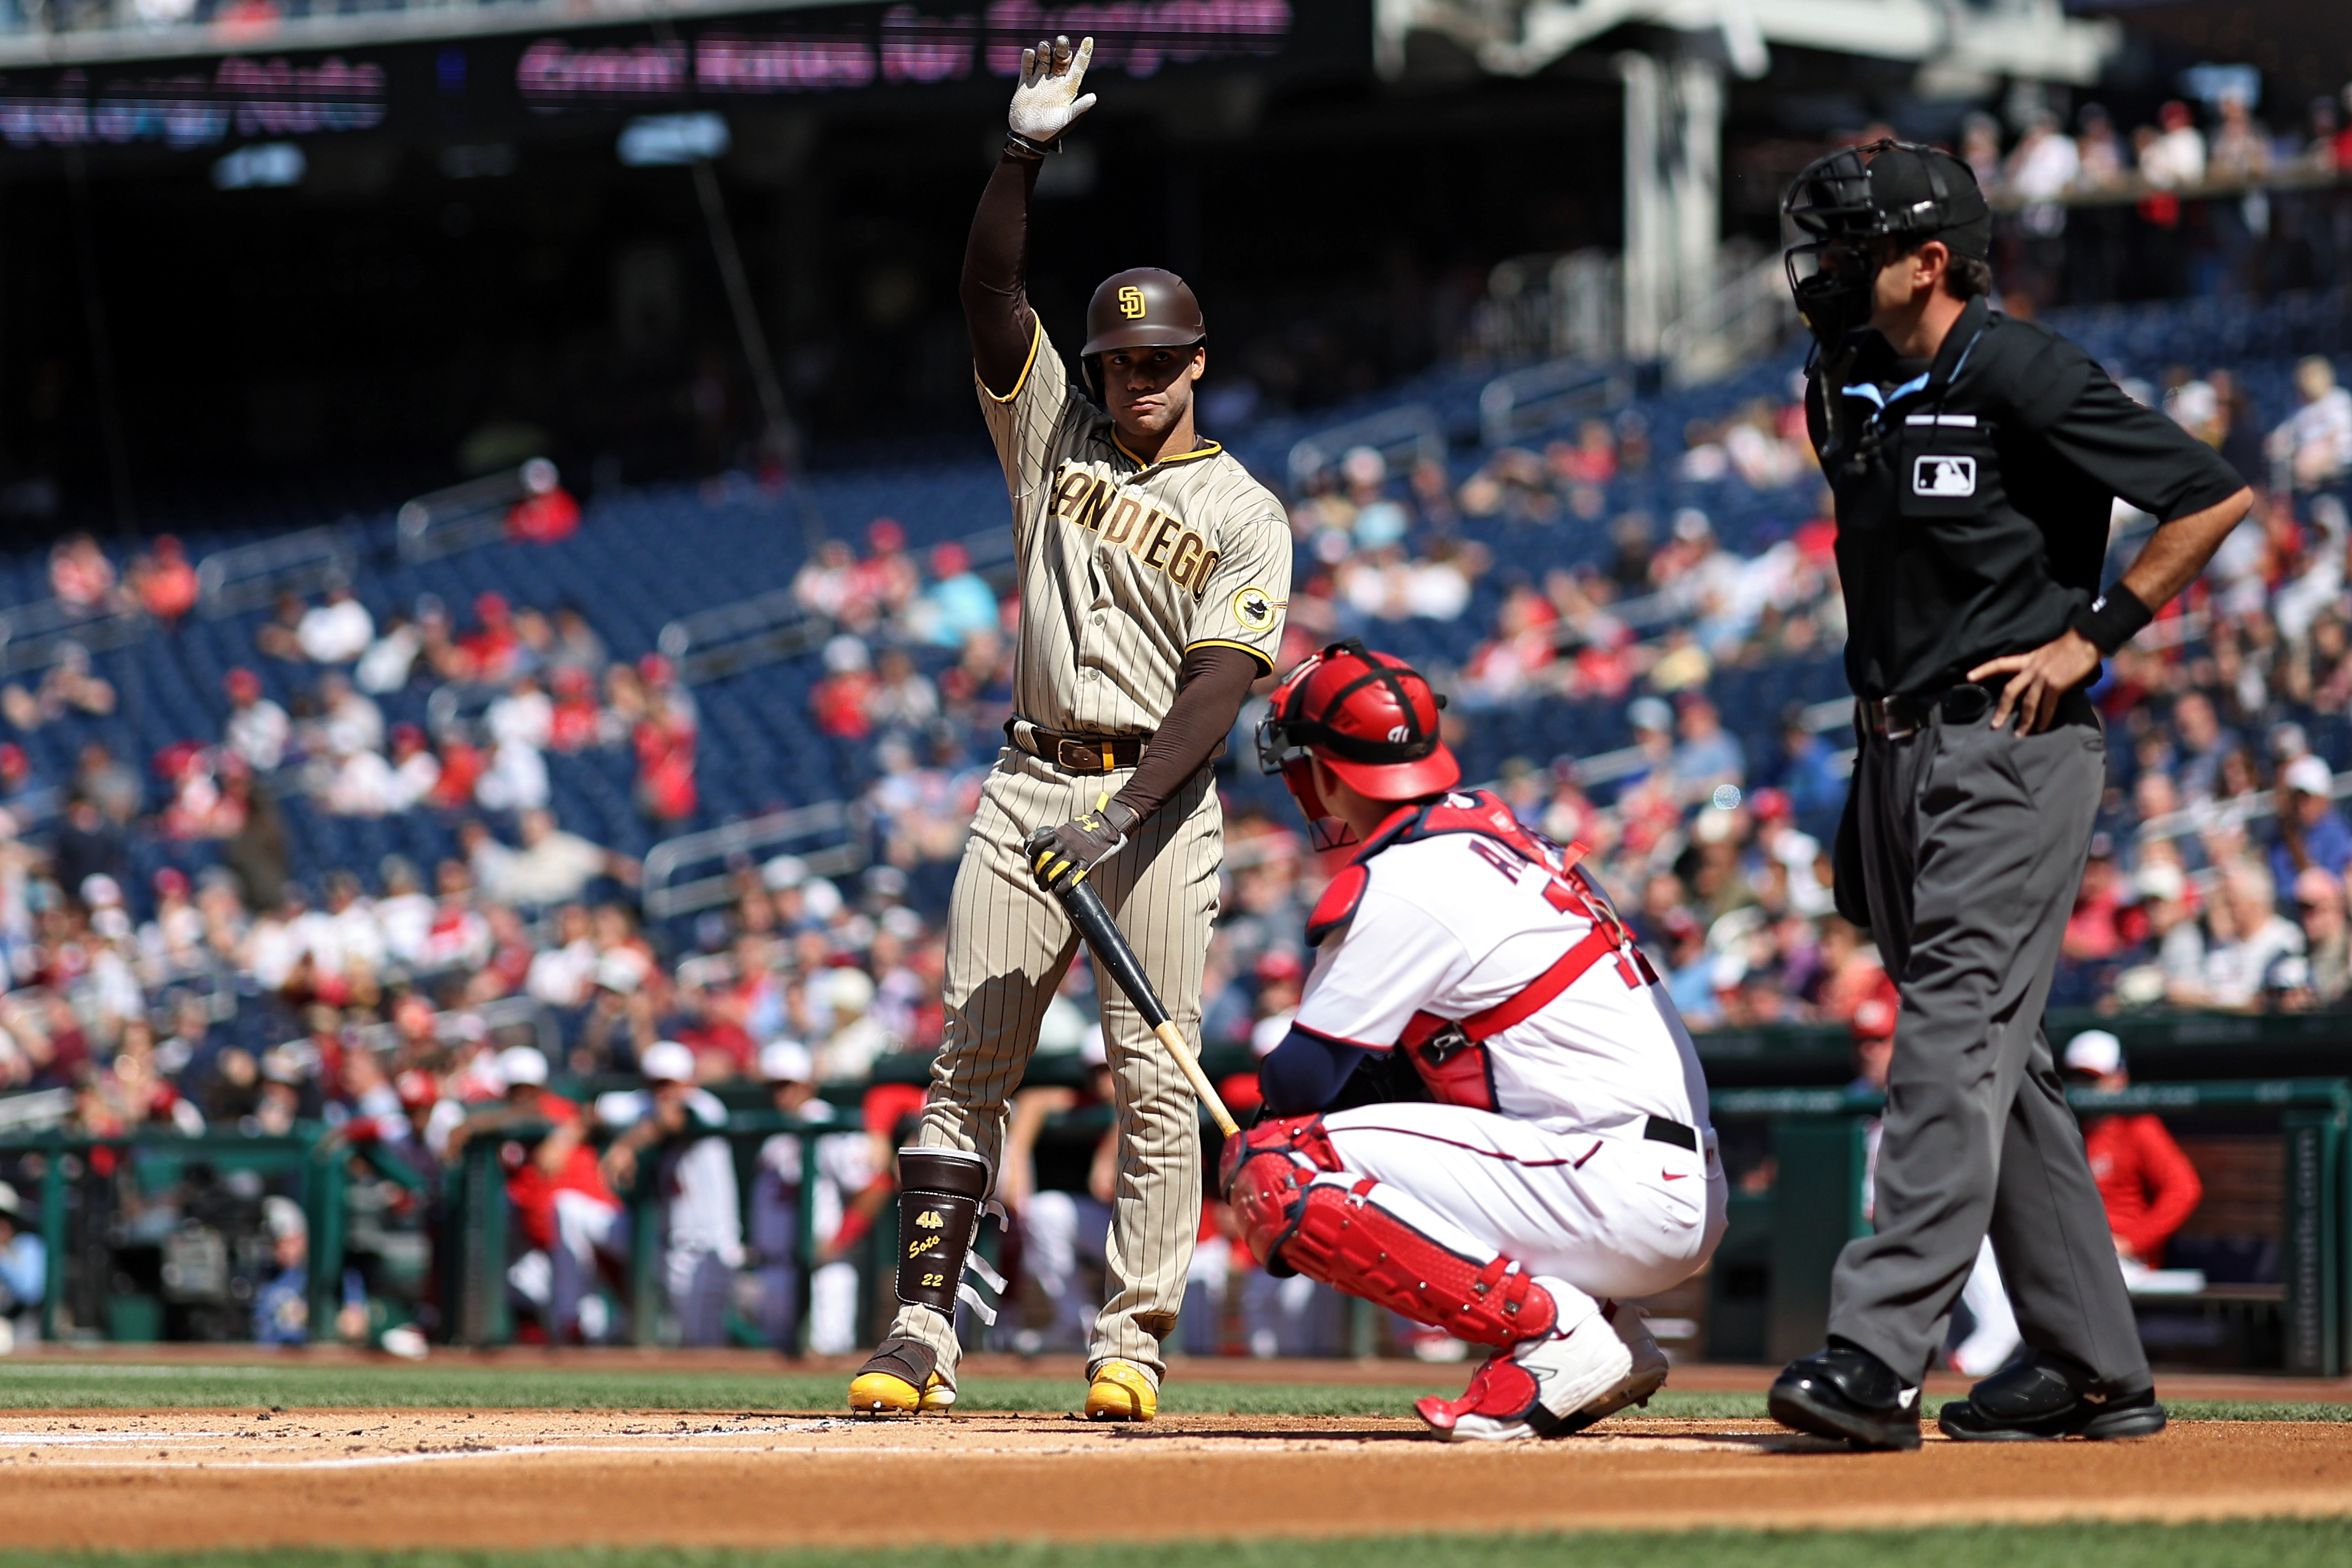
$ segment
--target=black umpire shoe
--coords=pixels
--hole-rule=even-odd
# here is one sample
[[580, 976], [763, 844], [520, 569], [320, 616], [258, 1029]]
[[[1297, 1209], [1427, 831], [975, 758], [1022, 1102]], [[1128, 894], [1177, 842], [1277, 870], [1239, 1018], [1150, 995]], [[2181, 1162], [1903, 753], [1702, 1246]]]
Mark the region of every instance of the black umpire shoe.
[[2150, 1389], [2117, 1395], [2106, 1394], [2070, 1363], [2039, 1355], [1976, 1384], [1967, 1399], [1944, 1405], [1938, 1415], [1938, 1426], [1948, 1438], [1963, 1441], [2053, 1440], [2075, 1436], [2093, 1441], [2153, 1436], [2166, 1426], [2167, 1414]]
[[1768, 1407], [1772, 1417], [1795, 1430], [1826, 1437], [1844, 1439], [1856, 1447], [1872, 1450], [1911, 1450], [1920, 1447], [1918, 1386], [1909, 1385], [1871, 1352], [1834, 1341], [1828, 1348], [1794, 1362], [1784, 1370], [1769, 1390]]

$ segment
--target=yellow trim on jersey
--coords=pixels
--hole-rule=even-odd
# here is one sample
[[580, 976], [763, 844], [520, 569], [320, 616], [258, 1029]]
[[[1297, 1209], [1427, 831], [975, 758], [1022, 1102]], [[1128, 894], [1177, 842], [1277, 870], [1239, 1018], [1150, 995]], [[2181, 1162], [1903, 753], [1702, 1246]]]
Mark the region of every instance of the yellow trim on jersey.
[[999, 404], [1008, 404], [1017, 398], [1034, 365], [1042, 338], [1042, 321], [1033, 311], [1033, 335], [1027, 357], [1018, 378], [1011, 390], [1001, 395], [992, 391], [981, 378], [975, 364], [975, 382], [985, 395]]
[[1213, 456], [1223, 451], [1221, 444], [1212, 441], [1190, 452], [1159, 458], [1154, 462], [1148, 462], [1126, 447], [1114, 427], [1111, 438], [1114, 446], [1119, 452], [1142, 468], [1171, 465]]
[[1274, 660], [1262, 650], [1244, 643], [1227, 639], [1212, 638], [1203, 639], [1189, 644], [1184, 650], [1187, 654], [1197, 648], [1211, 647], [1223, 647], [1239, 649], [1247, 653], [1265, 666], [1266, 672], [1271, 673], [1275, 668]]

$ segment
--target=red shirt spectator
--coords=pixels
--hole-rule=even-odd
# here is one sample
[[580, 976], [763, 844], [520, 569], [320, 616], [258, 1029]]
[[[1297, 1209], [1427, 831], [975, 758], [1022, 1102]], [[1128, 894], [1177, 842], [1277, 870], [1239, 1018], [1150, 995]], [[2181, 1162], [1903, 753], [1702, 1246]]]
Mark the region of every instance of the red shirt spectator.
[[695, 733], [693, 728], [669, 710], [665, 703], [656, 700], [646, 718], [636, 725], [633, 739], [638, 762], [638, 794], [641, 809], [660, 823], [675, 823], [692, 816], [698, 800], [695, 774]]
[[425, 797], [431, 805], [446, 809], [462, 809], [471, 805], [475, 788], [487, 765], [481, 752], [468, 742], [452, 739], [442, 748], [440, 774]]
[[[2145, 1113], [2116, 1113], [2095, 1116], [2085, 1126], [2086, 1154], [2121, 1258], [2153, 1268], [2158, 1263], [2163, 1247], [2202, 1199], [2202, 1185], [2194, 1167], [2157, 1116]], [[2090, 1029], [2074, 1037], [2063, 1050], [2063, 1065], [2070, 1082], [2091, 1084], [2106, 1092], [2119, 1091], [2129, 1085], [2119, 1041], [2110, 1031]]]
[[2203, 1188], [2194, 1166], [2157, 1115], [2141, 1113], [2107, 1115], [2095, 1119], [2085, 1131], [2086, 1152], [2115, 1237], [2137, 1260], [2155, 1266], [2166, 1244], [2201, 1200]]
[[200, 595], [196, 571], [186, 559], [180, 540], [170, 534], [157, 537], [149, 554], [134, 565], [133, 574], [140, 600], [150, 616], [167, 623], [178, 621], [194, 608]]
[[2127, 924], [2137, 916], [2137, 909], [2124, 902], [2124, 879], [2117, 874], [2111, 847], [2104, 834], [2095, 837], [2078, 894], [2062, 940], [2064, 955], [2078, 962], [2095, 962], [2112, 958], [2129, 945], [2134, 936]]
[[457, 645], [476, 680], [497, 682], [510, 675], [520, 640], [514, 629], [510, 606], [503, 595], [492, 592], [478, 595], [474, 605], [478, 628], [460, 638]]
[[576, 752], [596, 744], [602, 720], [592, 673], [578, 666], [564, 666], [555, 668], [552, 677], [554, 700], [550, 739], [551, 746], [560, 752]]
[[578, 530], [582, 512], [577, 501], [560, 487], [517, 503], [507, 519], [509, 536], [520, 542], [551, 544], [569, 537]]
[[567, 1145], [551, 1173], [538, 1158], [527, 1158], [509, 1175], [508, 1195], [516, 1209], [523, 1233], [532, 1247], [546, 1249], [554, 1244], [554, 1214], [556, 1193], [574, 1190], [617, 1207], [617, 1201], [604, 1178], [594, 1149], [577, 1134], [582, 1116], [578, 1106], [562, 1097], [539, 1089], [533, 1112], [557, 1126], [564, 1134]]

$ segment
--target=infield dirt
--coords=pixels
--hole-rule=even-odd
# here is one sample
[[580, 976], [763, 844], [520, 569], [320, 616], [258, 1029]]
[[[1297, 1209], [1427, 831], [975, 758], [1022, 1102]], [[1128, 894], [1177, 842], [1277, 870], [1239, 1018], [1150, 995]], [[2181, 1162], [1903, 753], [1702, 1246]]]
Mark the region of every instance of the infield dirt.
[[2189, 1520], [2280, 1515], [2352, 1515], [2352, 1423], [2183, 1423], [2145, 1444], [1963, 1446], [1933, 1439], [1916, 1455], [1854, 1455], [1759, 1422], [1620, 1421], [1578, 1438], [1535, 1445], [1445, 1446], [1405, 1420], [1184, 1415], [1138, 1427], [1091, 1426], [1068, 1415], [987, 1415], [880, 1423], [783, 1414], [380, 1410], [59, 1412], [0, 1420], [0, 1507], [13, 1547], [152, 1550], [272, 1545], [483, 1549], [575, 1544], [862, 1545], [1045, 1537], [1068, 1541], [1715, 1526], [1853, 1527], [2079, 1519]]

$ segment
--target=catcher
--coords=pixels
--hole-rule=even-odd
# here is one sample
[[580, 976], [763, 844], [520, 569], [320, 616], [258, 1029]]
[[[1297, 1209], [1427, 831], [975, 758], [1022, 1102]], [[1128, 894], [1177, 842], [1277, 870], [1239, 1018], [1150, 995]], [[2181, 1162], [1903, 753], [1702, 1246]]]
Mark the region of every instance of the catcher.
[[1280, 773], [1325, 846], [1361, 845], [1316, 904], [1307, 935], [1318, 952], [1293, 1027], [1261, 1068], [1267, 1119], [1226, 1145], [1220, 1175], [1248, 1246], [1272, 1274], [1301, 1273], [1494, 1351], [1458, 1399], [1423, 1398], [1415, 1410], [1438, 1435], [1455, 1440], [1564, 1436], [1648, 1396], [1665, 1382], [1667, 1360], [1626, 1300], [1671, 1288], [1704, 1266], [1724, 1230], [1727, 1194], [1696, 1052], [1675, 1010], [1610, 903], [1567, 850], [1529, 833], [1491, 793], [1454, 793], [1461, 770], [1437, 731], [1442, 700], [1409, 665], [1350, 640], [1323, 649], [1278, 686], [1258, 739], [1262, 767]]

